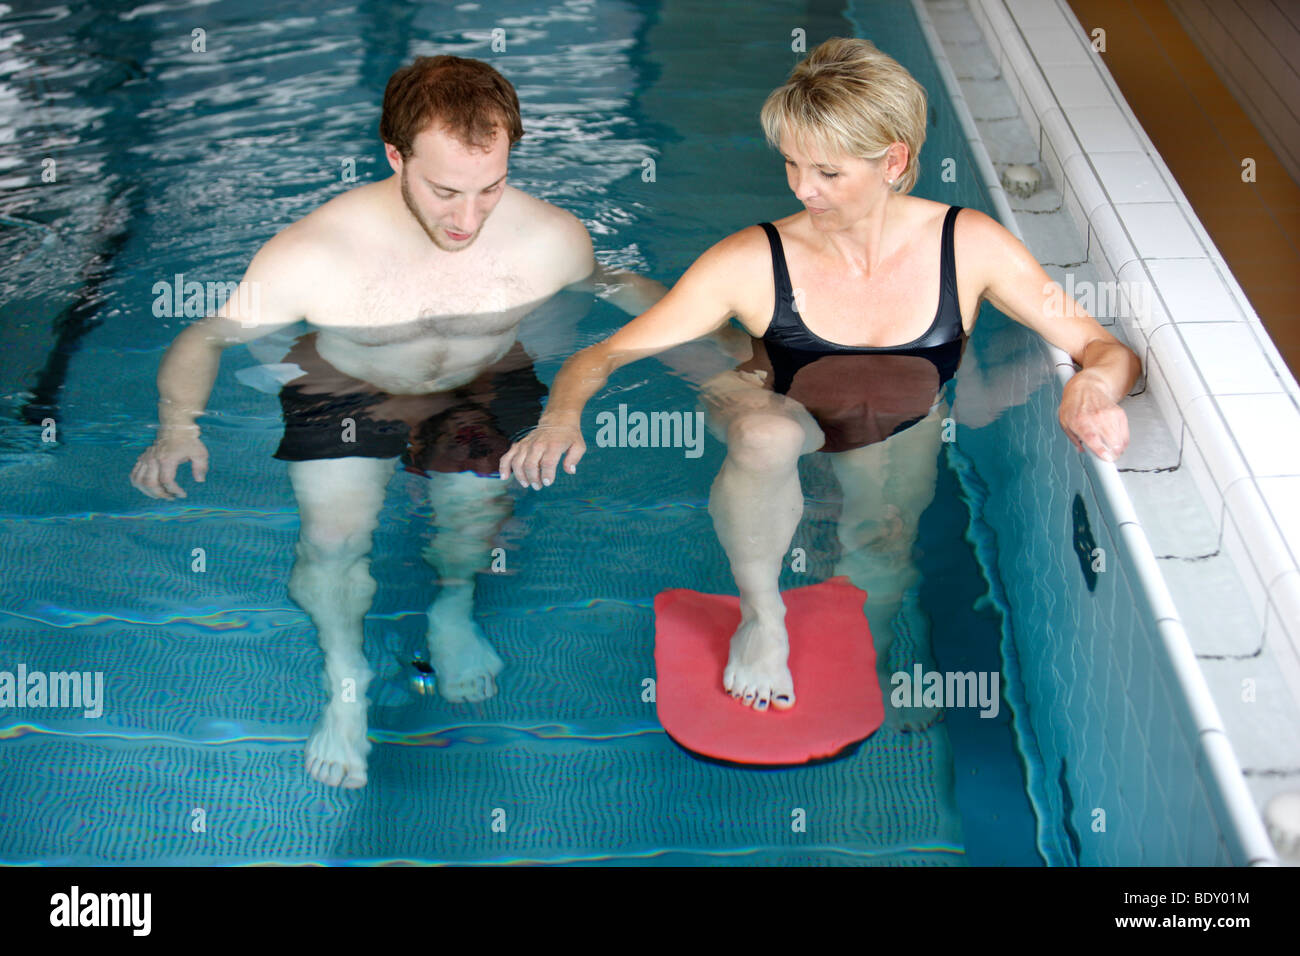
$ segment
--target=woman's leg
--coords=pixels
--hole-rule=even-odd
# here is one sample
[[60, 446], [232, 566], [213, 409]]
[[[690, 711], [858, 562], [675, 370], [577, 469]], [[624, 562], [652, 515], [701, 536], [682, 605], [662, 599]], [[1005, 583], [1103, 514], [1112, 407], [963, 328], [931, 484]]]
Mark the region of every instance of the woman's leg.
[[934, 669], [930, 643], [930, 623], [918, 600], [920, 574], [912, 557], [920, 519], [934, 497], [943, 418], [949, 413], [943, 402], [921, 422], [879, 443], [832, 455], [832, 464], [843, 493], [843, 508], [838, 530], [842, 551], [836, 570], [868, 593], [865, 610], [874, 640], [887, 718], [899, 730], [921, 730], [943, 715], [941, 709], [918, 707], [895, 708], [890, 704], [891, 675], [902, 670], [910, 673], [917, 662], [925, 672]]
[[796, 700], [788, 665], [788, 637], [784, 623], [785, 609], [779, 590], [780, 569], [804, 509], [797, 467], [798, 457], [820, 447], [824, 440], [821, 429], [801, 405], [756, 384], [753, 378], [726, 372], [706, 385], [702, 399], [709, 412], [709, 427], [727, 443], [727, 455], [711, 490], [709, 509], [720, 541], [728, 556], [739, 594], [742, 621], [731, 641], [729, 660], [723, 676], [724, 688], [744, 704], [763, 711], [770, 705], [786, 710]]

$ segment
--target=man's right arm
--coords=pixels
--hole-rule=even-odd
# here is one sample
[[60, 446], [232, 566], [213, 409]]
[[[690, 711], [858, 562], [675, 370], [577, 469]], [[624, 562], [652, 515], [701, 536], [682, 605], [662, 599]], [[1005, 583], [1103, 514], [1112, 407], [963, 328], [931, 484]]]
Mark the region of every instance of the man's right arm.
[[222, 352], [230, 346], [245, 343], [295, 323], [303, 317], [312, 279], [306, 273], [312, 262], [292, 236], [282, 233], [265, 244], [252, 261], [237, 289], [217, 312], [190, 325], [175, 338], [163, 356], [157, 379], [159, 394], [159, 430], [154, 444], [141, 455], [131, 473], [131, 483], [148, 496], [168, 499], [187, 496], [175, 479], [178, 465], [189, 460], [196, 482], [206, 479], [208, 453], [199, 438], [198, 416], [203, 414], [216, 377]]

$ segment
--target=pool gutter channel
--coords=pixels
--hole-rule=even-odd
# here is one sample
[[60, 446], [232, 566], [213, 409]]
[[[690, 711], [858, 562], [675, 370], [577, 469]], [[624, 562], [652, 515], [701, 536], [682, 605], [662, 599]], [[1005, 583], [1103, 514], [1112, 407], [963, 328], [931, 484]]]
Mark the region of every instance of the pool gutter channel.
[[[1171, 435], [1181, 436], [1181, 446], [1235, 449], [1231, 433], [1213, 405], [1193, 416], [1187, 386], [1182, 382], [1154, 383], [1157, 375], [1200, 377], [1189, 356], [1168, 351], [1183, 344], [1176, 334], [1153, 340], [1158, 327], [1173, 323], [1161, 304], [1160, 289], [1126, 235], [1122, 221], [1096, 177], [1084, 179], [1093, 170], [1005, 0], [911, 0], [986, 190], [1002, 224], [1024, 241], [1018, 222], [928, 10], [968, 11], [978, 26], [989, 55], [1012, 89], [1025, 123], [1042, 138], [1042, 154], [1076, 226], [1104, 254], [1091, 264], [1112, 275], [1107, 256], [1121, 260], [1120, 277], [1149, 283], [1158, 296], [1149, 313], [1125, 320], [1116, 332], [1144, 359], [1144, 375], [1153, 357], [1159, 364], [1151, 389]], [[1176, 605], [1117, 466], [1085, 452], [1084, 466], [1096, 498], [1106, 506], [1163, 640], [1163, 654], [1184, 698], [1181, 714], [1194, 725], [1198, 757], [1220, 819], [1231, 856], [1236, 864], [1275, 865], [1280, 864]], [[1199, 234], [1200, 240], [1243, 314], [1253, 320], [1260, 347], [1278, 375], [1281, 391], [1295, 401], [1300, 391], [1248, 303], [1150, 143], [1145, 150]], [[1061, 47], [1060, 31], [1074, 31], [1068, 42], [1081, 47], [1084, 33], [1068, 7], [1054, 3], [1011, 3], [1031, 19], [1034, 44]], [[1300, 608], [1300, 572], [1291, 570], [1261, 581], [1266, 598], [1259, 617], [1266, 629], [1276, 620], [1281, 641], [1286, 641], [1285, 618], [1277, 608]], [[1279, 523], [1262, 499], [1238, 518], [1243, 541], [1253, 544], [1266, 533], [1277, 536]], [[1220, 495], [1207, 468], [1195, 474], [1202, 497], [1216, 508], [1226, 524], [1227, 488]], [[1059, 393], [1076, 371], [1069, 354], [1044, 342], [1045, 356], [1054, 365]], [[1247, 554], [1230, 554], [1241, 577], [1260, 578]], [[1113, 99], [1130, 128], [1141, 129], [1117, 89]], [[1239, 494], [1258, 491], [1247, 468], [1247, 480], [1233, 484]], [[1095, 219], [1107, 212], [1114, 224], [1109, 232], [1098, 228]], [[1115, 84], [1095, 54], [1096, 68], [1110, 88]], [[1251, 528], [1251, 519], [1272, 522], [1269, 528]], [[1194, 397], [1212, 394], [1201, 380]], [[1087, 208], [1076, 197], [1088, 195]], [[1135, 446], [1142, 439], [1134, 427]], [[1056, 157], [1067, 156], [1064, 168]]]

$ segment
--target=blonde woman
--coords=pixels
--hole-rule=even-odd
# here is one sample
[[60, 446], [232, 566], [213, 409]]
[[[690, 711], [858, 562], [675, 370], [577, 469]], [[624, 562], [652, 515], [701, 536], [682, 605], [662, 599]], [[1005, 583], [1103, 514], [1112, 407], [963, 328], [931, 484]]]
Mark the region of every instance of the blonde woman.
[[[560, 462], [572, 474], [586, 449], [579, 427], [583, 406], [617, 367], [720, 330], [731, 316], [751, 335], [752, 357], [707, 383], [702, 394], [712, 430], [727, 443], [727, 456], [711, 490], [709, 509], [738, 587], [743, 620], [732, 638], [722, 686], [738, 701], [757, 710], [793, 707], [797, 692], [787, 666], [788, 642], [778, 576], [804, 507], [797, 466], [800, 455], [828, 453], [844, 494], [840, 570], [868, 592], [867, 617], [876, 640], [879, 675], [886, 680], [893, 638], [926, 623], [916, 604], [917, 573], [911, 556], [919, 518], [934, 496], [941, 421], [947, 411], [939, 389], [955, 372], [982, 298], [1065, 351], [1082, 367], [1066, 386], [1059, 411], [1060, 424], [1076, 447], [1113, 461], [1128, 444], [1127, 419], [1118, 405], [1140, 374], [1140, 361], [1072, 300], [1043, 294], [1051, 280], [1022, 243], [985, 214], [908, 195], [916, 181], [927, 113], [926, 92], [903, 67], [866, 40], [834, 38], [818, 46], [767, 99], [760, 114], [764, 134], [783, 156], [790, 188], [804, 208], [796, 214], [741, 230], [706, 250], [663, 299], [604, 341], [574, 354], [559, 373], [538, 427], [514, 444], [500, 462], [500, 473], [536, 490], [552, 482]], [[936, 715], [931, 711], [894, 720], [902, 730], [922, 726]], [[909, 637], [928, 648], [927, 632]]]

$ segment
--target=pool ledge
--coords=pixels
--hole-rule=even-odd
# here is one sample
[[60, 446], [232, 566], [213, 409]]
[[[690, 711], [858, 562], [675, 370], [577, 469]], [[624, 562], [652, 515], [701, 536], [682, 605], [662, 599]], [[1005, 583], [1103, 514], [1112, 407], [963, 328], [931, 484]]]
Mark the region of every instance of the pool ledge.
[[[1043, 259], [1036, 236], [1026, 240], [964, 94], [986, 79], [1004, 82], [1037, 149], [1037, 160], [1060, 191], [1060, 202], [1083, 237], [1083, 270], [1118, 291], [1119, 304], [1111, 330], [1143, 359], [1144, 373], [1129, 403], [1134, 442], [1117, 466], [1085, 454], [1089, 477], [1110, 511], [1164, 638], [1165, 650], [1186, 696], [1185, 712], [1201, 742], [1199, 758], [1216, 784], [1224, 816], [1232, 821], [1233, 858], [1240, 863], [1275, 865], [1279, 862], [1257, 808], [1286, 783], [1273, 774], [1277, 751], [1278, 712], [1241, 702], [1241, 664], [1269, 662], [1291, 707], [1300, 696], [1300, 565], [1300, 450], [1300, 388], [1163, 161], [1146, 136], [1068, 6], [1055, 0], [912, 0], [979, 170], [1001, 221]], [[1207, 648], [1203, 631], [1191, 640], [1179, 607], [1196, 608], [1200, 586], [1185, 567], [1225, 555], [1255, 618], [1230, 648]], [[1164, 533], [1161, 501], [1194, 488], [1205, 504], [1203, 527], [1177, 528], [1161, 559], [1179, 559], [1176, 601], [1149, 540]], [[1048, 346], [1061, 387], [1076, 371], [1068, 354]], [[1254, 754], [1251, 776], [1243, 776], [1240, 753]], [[955, 70], [944, 44], [963, 62]], [[942, 40], [930, 13], [943, 20]]]

